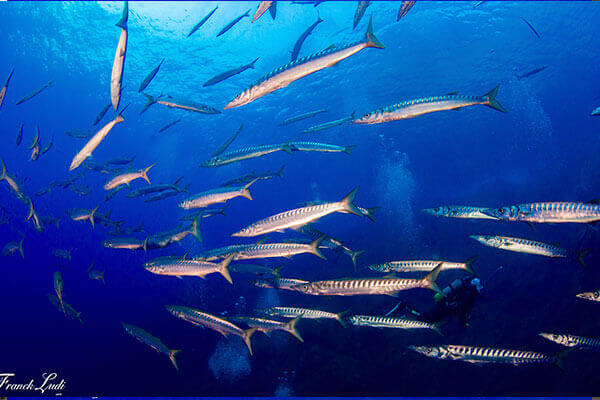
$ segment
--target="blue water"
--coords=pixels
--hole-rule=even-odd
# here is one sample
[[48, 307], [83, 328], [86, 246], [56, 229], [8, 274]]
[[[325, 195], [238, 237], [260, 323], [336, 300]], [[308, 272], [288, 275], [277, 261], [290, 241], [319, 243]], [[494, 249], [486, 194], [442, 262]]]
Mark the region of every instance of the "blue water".
[[[357, 2], [326, 2], [317, 7], [279, 2], [275, 22], [267, 12], [253, 25], [247, 17], [221, 37], [214, 37], [224, 25], [250, 8], [252, 16], [258, 2], [220, 2], [217, 12], [189, 39], [185, 35], [217, 2], [173, 3], [130, 3], [129, 34], [121, 106], [131, 103], [123, 118], [93, 154], [95, 162], [135, 155], [135, 169], [158, 163], [148, 174], [152, 183], [171, 183], [181, 176], [195, 194], [251, 171], [276, 170], [285, 163], [284, 176], [252, 185], [253, 202], [240, 197], [230, 201], [226, 214], [202, 221], [203, 244], [190, 236], [177, 245], [147, 253], [109, 249], [100, 245], [108, 236], [105, 227], [70, 220], [65, 211], [71, 208], [92, 208], [103, 202], [108, 175], [80, 169], [68, 173], [69, 163], [86, 141], [65, 135], [65, 130], [96, 130], [115, 116], [112, 108], [96, 128], [91, 121], [110, 100], [110, 73], [120, 30], [116, 25], [123, 3], [1, 3], [0, 81], [15, 69], [0, 114], [0, 152], [9, 172], [21, 180], [39, 215], [61, 217], [59, 228], [49, 224], [41, 234], [26, 220], [27, 209], [0, 181], [0, 201], [11, 221], [0, 226], [0, 245], [24, 237], [24, 261], [17, 255], [1, 258], [2, 339], [3, 349], [0, 372], [12, 372], [22, 382], [54, 370], [66, 383], [64, 395], [590, 395], [598, 392], [599, 355], [574, 351], [567, 356], [565, 372], [553, 367], [474, 366], [464, 363], [424, 358], [406, 348], [415, 344], [460, 344], [533, 350], [554, 354], [560, 347], [536, 336], [543, 331], [598, 337], [598, 305], [575, 298], [576, 293], [600, 289], [597, 232], [581, 225], [538, 225], [535, 231], [523, 224], [445, 219], [423, 214], [420, 209], [451, 204], [494, 206], [537, 201], [587, 201], [598, 197], [599, 121], [589, 115], [599, 104], [600, 6], [592, 3], [487, 2], [475, 8], [473, 2], [418, 2], [401, 21], [395, 22], [398, 3], [373, 1], [355, 32], [351, 25]], [[364, 207], [380, 206], [374, 222], [348, 214], [333, 214], [317, 222], [316, 227], [363, 253], [355, 273], [349, 258], [326, 250], [327, 262], [309, 254], [264, 263], [273, 267], [284, 263], [283, 276], [310, 280], [375, 275], [361, 266], [397, 259], [444, 259], [460, 261], [479, 254], [474, 268], [484, 280], [502, 264], [503, 268], [486, 286], [472, 313], [470, 327], [462, 328], [454, 321], [447, 324], [444, 338], [433, 333], [342, 327], [334, 321], [300, 321], [303, 344], [284, 332], [254, 336], [252, 359], [239, 337], [226, 337], [175, 318], [164, 309], [165, 304], [186, 305], [217, 315], [251, 314], [254, 309], [281, 304], [382, 315], [397, 303], [393, 297], [325, 298], [258, 288], [247, 283], [253, 276], [233, 273], [233, 287], [219, 276], [179, 279], [154, 275], [141, 268], [147, 258], [200, 251], [243, 241], [229, 235], [257, 220], [312, 200], [337, 201], [358, 185], [357, 204]], [[163, 57], [164, 64], [145, 92], [170, 95], [181, 103], [198, 102], [220, 109], [253, 81], [287, 62], [296, 39], [318, 16], [324, 20], [306, 40], [299, 55], [309, 55], [333, 44], [360, 40], [372, 14], [375, 33], [386, 49], [368, 49], [244, 106], [213, 115], [194, 114], [157, 105], [138, 115], [146, 100], [136, 88]], [[298, 133], [311, 125], [366, 112], [407, 99], [450, 93], [482, 95], [501, 83], [497, 100], [509, 111], [506, 115], [481, 105], [377, 125], [344, 125], [308, 136]], [[153, 203], [125, 197], [126, 189], [98, 209], [152, 234], [177, 228], [185, 212], [176, 206], [186, 194]], [[297, 140], [356, 146], [351, 154], [282, 152], [213, 169], [198, 168], [243, 123], [245, 128], [229, 149]], [[502, 234], [560, 244], [569, 249], [592, 248], [585, 271], [574, 259], [558, 260], [485, 248], [467, 237], [474, 234]], [[136, 324], [182, 352], [178, 357], [179, 372], [162, 356], [125, 333], [120, 322]], [[57, 269], [63, 274], [65, 300], [82, 313], [84, 324], [66, 318], [48, 302]], [[93, 189], [86, 197], [56, 187], [48, 196], [33, 195], [52, 181], [68, 179], [82, 171], [86, 174], [76, 182]], [[201, 84], [220, 72], [249, 63], [260, 56], [255, 68], [205, 89]], [[38, 125], [43, 146], [54, 136], [54, 148], [32, 163], [27, 148]], [[401, 297], [423, 310], [433, 306], [431, 291], [402, 292]], [[282, 128], [277, 124], [290, 116], [327, 107], [329, 112]], [[87, 270], [92, 261], [105, 273], [106, 285], [88, 279]], [[14, 103], [52, 79], [54, 85], [24, 104]], [[444, 271], [439, 280], [443, 287], [463, 273]], [[70, 263], [52, 255], [55, 248], [72, 250]], [[515, 76], [541, 66], [549, 68], [521, 81]], [[299, 236], [290, 232], [268, 236], [273, 241]], [[15, 135], [24, 123], [23, 143], [15, 148]], [[181, 117], [181, 122], [159, 135], [158, 129]], [[540, 32], [539, 40], [521, 19], [525, 18]], [[131, 184], [134, 189], [147, 185], [139, 179]]]

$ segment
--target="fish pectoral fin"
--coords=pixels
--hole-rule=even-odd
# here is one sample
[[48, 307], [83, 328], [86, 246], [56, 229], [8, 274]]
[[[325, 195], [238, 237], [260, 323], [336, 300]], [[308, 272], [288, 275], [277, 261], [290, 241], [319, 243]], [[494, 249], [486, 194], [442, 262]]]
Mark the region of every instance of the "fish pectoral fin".
[[177, 276], [175, 277], [181, 280], [183, 280], [182, 276]]

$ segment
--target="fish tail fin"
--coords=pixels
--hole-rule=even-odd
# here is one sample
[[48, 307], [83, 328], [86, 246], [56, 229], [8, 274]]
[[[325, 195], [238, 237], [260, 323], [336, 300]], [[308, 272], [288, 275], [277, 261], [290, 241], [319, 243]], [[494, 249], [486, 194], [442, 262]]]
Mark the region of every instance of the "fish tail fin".
[[350, 251], [350, 254], [352, 262], [354, 267], [354, 271], [356, 271], [357, 267], [357, 260], [358, 256], [365, 252], [365, 250], [361, 250], [357, 251]]
[[142, 171], [141, 177], [149, 184], [151, 184], [151, 183], [147, 175], [148, 172], [152, 167], [156, 165], [156, 163], [153, 163], [153, 164], [149, 166]]
[[304, 314], [302, 314], [291, 320], [287, 323], [286, 322], [285, 330], [297, 338], [300, 342], [304, 342], [303, 338], [300, 335], [298, 331], [296, 326], [297, 322], [301, 319]]
[[364, 214], [353, 204], [356, 194], [356, 193], [359, 188], [358, 185], [357, 187], [340, 201], [341, 204], [343, 208], [343, 211], [346, 212], [355, 214], [359, 216], [364, 216]]
[[336, 319], [345, 329], [346, 325], [345, 318], [346, 314], [348, 314], [349, 310], [346, 310], [336, 314]]
[[18, 246], [19, 253], [20, 253], [22, 258], [24, 259], [23, 245], [24, 237], [23, 237], [19, 243]]
[[147, 252], [147, 248], [149, 237], [149, 236], [148, 234], [144, 240], [142, 248], [143, 248], [144, 252]]
[[6, 167], [2, 158], [0, 158], [1, 170], [0, 181], [6, 179]]
[[507, 111], [496, 99], [497, 94], [500, 84], [499, 84], [493, 89], [487, 93], [483, 96], [482, 97], [487, 100], [487, 101], [486, 105], [492, 108], [502, 112], [507, 113]]
[[102, 280], [103, 285], [105, 285], [104, 275], [104, 271], [99, 275], [100, 277], [101, 282]]
[[28, 199], [29, 203], [29, 210], [28, 215], [26, 219], [26, 221], [30, 220], [32, 217], [34, 213], [33, 203], [31, 199], [30, 198]]
[[280, 272], [285, 266], [286, 265], [282, 265], [275, 268], [273, 268], [273, 275], [276, 277], [280, 277]]
[[378, 39], [374, 34], [373, 32], [372, 21], [372, 17], [371, 15], [369, 22], [367, 30], [365, 36], [366, 41], [367, 39], [367, 44], [366, 42], [367, 47], [373, 47], [375, 48], [384, 49], [385, 47]]
[[354, 145], [347, 145], [349, 146], [345, 146], [343, 152], [349, 155], [353, 154], [351, 152], [354, 147], [357, 147]]
[[374, 220], [374, 215], [375, 211], [381, 208], [380, 206], [376, 206], [378, 207], [374, 207], [365, 209], [367, 213], [363, 214], [368, 217], [372, 222], [376, 222], [375, 218]]
[[558, 352], [555, 356], [554, 366], [555, 364], [561, 371], [565, 371], [564, 360], [567, 354], [571, 352], [573, 348], [568, 348]]
[[476, 255], [470, 258], [465, 261], [465, 270], [469, 273], [473, 275], [476, 275], [471, 266], [474, 261], [478, 258], [478, 255]]
[[292, 146], [289, 142], [282, 145], [281, 150], [284, 151], [289, 154], [293, 154], [293, 152], [294, 148]]
[[184, 177], [185, 176], [182, 176], [178, 178], [172, 185], [173, 187], [177, 187], [180, 182]]
[[436, 282], [436, 280], [440, 272], [444, 262], [440, 262], [433, 270], [422, 279], [423, 283], [423, 287], [428, 288], [437, 292], [443, 295], [443, 293], [439, 287]]
[[10, 80], [14, 72], [14, 68], [13, 68], [10, 73], [6, 81], [4, 86], [7, 87], [8, 87]]
[[283, 171], [285, 167], [285, 165], [282, 165], [278, 172], [277, 171], [277, 175], [281, 178], [283, 178]]
[[233, 282], [229, 272], [228, 267], [232, 260], [235, 255], [236, 254], [231, 254], [225, 258], [219, 265], [219, 273], [231, 284], [233, 284]]
[[311, 243], [310, 244], [310, 252], [323, 259], [324, 260], [326, 260], [326, 258], [322, 253], [319, 248], [320, 243], [323, 241], [326, 236], [327, 235], [321, 235], [321, 236]]
[[591, 250], [589, 249], [585, 249], [577, 252], [575, 253], [577, 261], [582, 265], [582, 266], [587, 268], [588, 266], [585, 261], [585, 257], [589, 254]]
[[241, 196], [246, 198], [250, 200], [254, 200], [253, 199], [250, 192], [249, 191], [249, 187], [257, 181], [260, 179], [258, 178], [255, 179], [245, 185], [241, 193]]
[[180, 350], [169, 350], [169, 358], [172, 363], [178, 372], [179, 369], [178, 366], [176, 362], [175, 356], [182, 351]]
[[127, 29], [128, 11], [128, 1], [125, 1], [124, 7], [121, 19], [116, 23], [116, 26], [126, 30]]
[[258, 57], [250, 63], [248, 67], [252, 69], [256, 68], [255, 67], [255, 64], [259, 59], [261, 57]]
[[123, 116], [122, 116], [124, 112], [128, 107], [131, 104], [128, 104], [122, 108], [115, 119], [116, 122], [123, 122], [124, 120]]
[[202, 218], [201, 219], [201, 215], [198, 215], [193, 221], [191, 227], [190, 233], [201, 243], [203, 242], [201, 232], [199, 229], [200, 222]]
[[244, 331], [243, 337], [242, 337], [248, 349], [251, 356], [253, 355], [251, 344], [251, 338], [253, 334], [257, 331], [257, 328], [251, 328], [249, 329]]
[[435, 332], [441, 336], [443, 336], [443, 334], [440, 329], [443, 322], [439, 322], [432, 324], [432, 325], [431, 329]]
[[100, 206], [101, 205], [98, 205], [91, 211], [89, 219], [93, 229], [94, 227], [95, 229], [95, 222], [94, 217], [97, 210]]

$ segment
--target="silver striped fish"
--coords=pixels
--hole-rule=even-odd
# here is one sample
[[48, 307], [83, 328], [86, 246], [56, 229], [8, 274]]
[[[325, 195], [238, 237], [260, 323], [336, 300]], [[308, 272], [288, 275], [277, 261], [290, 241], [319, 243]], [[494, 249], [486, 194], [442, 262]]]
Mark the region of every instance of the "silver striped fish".
[[576, 295], [577, 298], [579, 298], [590, 301], [599, 302], [600, 302], [600, 290], [596, 290], [598, 291], [591, 292], [587, 292], [581, 293]]
[[427, 288], [442, 293], [435, 281], [441, 269], [442, 265], [440, 264], [422, 279], [414, 279], [390, 277], [378, 278], [365, 278], [316, 281], [296, 286], [294, 289], [305, 294], [316, 295], [336, 295], [340, 296], [361, 295], [374, 295], [378, 294], [395, 295], [401, 291], [418, 288]]
[[167, 355], [177, 371], [179, 369], [176, 361], [175, 356], [182, 350], [174, 350], [170, 349], [158, 338], [152, 335], [143, 329], [131, 324], [121, 323], [126, 332], [140, 342], [145, 344], [160, 353]]
[[364, 326], [378, 328], [416, 329], [430, 329], [441, 335], [442, 335], [437, 324], [429, 323], [422, 321], [400, 318], [380, 316], [364, 315], [354, 315], [349, 318], [350, 323], [356, 326]]
[[383, 44], [374, 36], [372, 28], [372, 22], [370, 19], [367, 31], [363, 40], [351, 44], [336, 46], [332, 46], [318, 53], [298, 59], [274, 70], [261, 78], [239, 94], [223, 108], [227, 109], [238, 107], [253, 102], [259, 98], [279, 89], [286, 87], [291, 83], [301, 78], [328, 67], [330, 67], [368, 47], [384, 49]]
[[495, 209], [490, 208], [483, 210], [485, 214], [501, 220], [546, 223], [588, 223], [600, 220], [600, 204], [593, 203], [573, 202], [541, 202], [537, 203], [529, 203], [503, 207]]
[[455, 269], [464, 270], [474, 275], [471, 265], [477, 258], [477, 256], [475, 256], [462, 263], [458, 262], [454, 262], [434, 260], [416, 260], [394, 261], [374, 265], [370, 265], [366, 268], [379, 272], [430, 272], [437, 266], [441, 264], [441, 271]]
[[326, 258], [319, 249], [319, 245], [325, 237], [321, 237], [309, 244], [299, 243], [263, 243], [252, 245], [243, 250], [238, 251], [234, 258], [237, 260], [242, 260], [260, 258], [285, 257], [287, 258], [304, 253], [311, 253], [325, 260]]
[[302, 141], [296, 141], [294, 142], [290, 142], [289, 144], [294, 151], [315, 152], [342, 152], [351, 155], [351, 150], [355, 147], [354, 145], [342, 146], [323, 143]]
[[297, 307], [272, 307], [262, 311], [262, 312], [267, 315], [285, 317], [300, 317], [308, 319], [333, 319], [339, 322], [342, 326], [346, 326], [343, 318], [347, 311], [336, 313], [329, 312], [316, 309], [312, 309]]
[[567, 257], [569, 254], [567, 250], [559, 246], [531, 240], [505, 236], [483, 235], [472, 235], [469, 237], [487, 246], [515, 252], [539, 255], [556, 258], [557, 257]]
[[423, 346], [409, 346], [410, 349], [428, 357], [440, 359], [457, 360], [475, 364], [497, 363], [510, 364], [517, 366], [521, 365], [536, 364], [555, 364], [562, 368], [562, 365], [560, 356], [552, 356], [537, 352], [515, 350], [457, 345], [442, 345], [433, 347]]
[[424, 213], [436, 216], [440, 216], [453, 218], [474, 219], [497, 219], [494, 217], [486, 214], [482, 211], [487, 209], [483, 207], [465, 206], [441, 206], [436, 208], [424, 209], [422, 210]]
[[144, 264], [145, 269], [155, 274], [160, 275], [176, 276], [180, 278], [183, 276], [194, 276], [203, 278], [207, 275], [214, 273], [220, 273], [229, 283], [233, 284], [231, 277], [229, 273], [228, 267], [234, 255], [229, 255], [223, 262], [216, 264], [206, 261], [182, 258], [167, 258], [161, 257], [161, 260], [152, 260]]
[[230, 334], [236, 335], [242, 338], [248, 348], [250, 355], [252, 355], [252, 349], [250, 340], [257, 328], [253, 328], [246, 330], [241, 329], [236, 325], [224, 319], [200, 311], [195, 309], [183, 306], [176, 306], [168, 305], [164, 307], [176, 317], [198, 326], [206, 327], [214, 330], [226, 337]]
[[239, 196], [252, 200], [252, 197], [249, 191], [249, 187], [259, 179], [255, 179], [243, 186], [235, 187], [222, 187], [200, 193], [192, 196], [182, 201], [179, 205], [180, 208], [188, 210], [198, 208], [203, 208], [213, 204], [222, 203]]
[[295, 287], [304, 284], [308, 283], [308, 281], [290, 278], [274, 278], [270, 279], [264, 279], [254, 280], [249, 283], [261, 288], [272, 288], [284, 290], [296, 290]]
[[362, 117], [351, 121], [352, 124], [377, 124], [392, 121], [413, 118], [425, 114], [439, 111], [452, 110], [474, 105], [485, 105], [502, 112], [507, 112], [496, 99], [499, 86], [482, 96], [471, 96], [452, 94], [407, 100], [366, 114]]
[[590, 350], [600, 350], [600, 340], [596, 339], [579, 336], [572, 335], [568, 334], [562, 334], [540, 333], [539, 335], [544, 338], [551, 341], [569, 348], [574, 348]]
[[231, 235], [235, 237], [250, 237], [287, 229], [296, 229], [334, 212], [351, 213], [361, 216], [365, 216], [353, 203], [358, 187], [356, 188], [341, 200], [341, 201], [308, 206], [286, 211], [258, 221], [247, 227]]
[[248, 159], [255, 158], [279, 151], [284, 151], [289, 154], [293, 154], [292, 149], [288, 143], [283, 144], [265, 145], [249, 147], [218, 155], [211, 158], [199, 166], [204, 167], [216, 167]]

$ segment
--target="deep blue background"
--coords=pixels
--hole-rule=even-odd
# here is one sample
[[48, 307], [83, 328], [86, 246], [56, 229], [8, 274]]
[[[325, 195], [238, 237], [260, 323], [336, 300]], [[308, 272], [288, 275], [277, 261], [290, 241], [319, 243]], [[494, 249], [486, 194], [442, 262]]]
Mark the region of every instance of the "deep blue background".
[[[226, 217], [218, 216], [203, 221], [204, 245], [189, 236], [180, 245], [148, 254], [102, 248], [106, 229], [68, 220], [66, 208], [92, 208], [103, 200], [106, 175], [90, 172], [80, 181], [94, 190], [84, 198], [61, 188], [42, 198], [32, 195], [51, 181], [69, 178], [69, 162], [85, 142], [63, 134], [70, 129], [90, 129], [95, 116], [108, 101], [111, 68], [119, 33], [120, 3], [5, 3], [0, 5], [0, 81], [16, 68], [0, 114], [0, 154], [10, 172], [22, 179], [40, 214], [62, 217], [58, 231], [53, 225], [38, 235], [24, 219], [28, 210], [0, 183], [0, 204], [11, 212], [10, 224], [0, 226], [0, 245], [25, 235], [25, 261], [16, 256], [1, 258], [2, 350], [0, 369], [27, 378], [56, 370], [67, 382], [66, 395], [588, 395], [598, 393], [598, 354], [572, 352], [565, 373], [553, 367], [475, 366], [423, 358], [405, 348], [412, 344], [466, 344], [556, 352], [559, 347], [536, 336], [541, 330], [597, 337], [599, 306], [574, 298], [577, 292], [600, 289], [597, 253], [591, 253], [588, 271], [572, 260], [555, 260], [488, 249], [467, 238], [472, 234], [504, 234], [561, 244], [569, 249], [597, 248], [598, 234], [582, 226], [537, 226], [441, 219], [422, 214], [420, 209], [449, 204], [493, 206], [534, 201], [586, 201], [598, 197], [599, 122], [589, 115], [599, 104], [600, 5], [592, 3], [495, 2], [419, 3], [399, 22], [395, 21], [398, 3], [374, 2], [355, 31], [350, 30], [356, 2], [327, 2], [317, 7], [280, 2], [275, 22], [267, 13], [253, 25], [247, 17], [219, 39], [214, 36], [225, 24], [251, 7], [252, 15], [258, 2], [222, 2], [213, 17], [190, 38], [185, 38], [192, 26], [214, 7], [214, 2], [190, 3], [130, 3], [129, 34], [122, 104], [132, 103], [125, 116], [93, 154], [97, 162], [136, 155], [136, 169], [158, 162], [149, 174], [152, 183], [171, 182], [182, 175], [193, 192], [207, 190], [248, 171], [285, 168], [285, 178], [259, 182], [250, 189], [255, 200], [232, 199]], [[384, 313], [396, 303], [392, 297], [326, 299], [256, 288], [245, 283], [252, 277], [235, 274], [233, 287], [219, 277], [179, 279], [151, 275], [140, 266], [147, 257], [198, 251], [237, 242], [228, 235], [254, 221], [310, 200], [336, 201], [359, 184], [356, 204], [366, 207], [380, 206], [376, 224], [352, 215], [336, 214], [319, 221], [316, 227], [367, 253], [359, 258], [359, 266], [396, 259], [433, 258], [461, 261], [479, 253], [475, 269], [485, 279], [501, 264], [505, 268], [487, 286], [466, 330], [450, 322], [442, 339], [431, 333], [342, 328], [334, 321], [302, 321], [299, 325], [305, 344], [284, 333], [254, 337], [252, 360], [238, 338], [227, 339], [174, 318], [163, 309], [164, 304], [188, 305], [216, 314], [249, 313], [270, 304], [312, 306], [339, 312]], [[164, 57], [166, 61], [146, 92], [169, 94], [182, 103], [194, 101], [221, 108], [254, 80], [287, 62], [296, 39], [318, 16], [325, 20], [304, 43], [301, 56], [362, 37], [369, 15], [386, 50], [367, 49], [333, 67], [314, 74], [243, 107], [212, 115], [191, 114], [154, 104], [142, 117], [137, 114], [147, 99], [137, 93], [140, 81]], [[509, 114], [478, 106], [374, 126], [346, 125], [309, 136], [298, 133], [307, 127], [408, 99], [449, 93], [484, 94], [500, 83], [498, 98]], [[214, 169], [197, 168], [243, 122], [245, 128], [230, 149], [298, 139], [357, 146], [352, 154], [282, 153]], [[183, 213], [177, 206], [178, 197], [151, 204], [119, 194], [99, 210], [153, 233], [176, 228]], [[363, 268], [354, 274], [349, 257], [329, 252], [327, 263], [307, 254], [284, 260], [283, 276], [312, 279], [373, 275]], [[181, 349], [178, 374], [165, 358], [126, 335], [119, 322], [133, 323], [160, 337], [167, 346]], [[65, 319], [47, 300], [57, 268], [63, 273], [65, 300], [82, 312], [85, 325]], [[207, 89], [201, 84], [214, 75], [258, 58], [256, 68]], [[27, 150], [38, 124], [44, 145], [54, 135], [54, 149], [33, 163]], [[285, 118], [320, 108], [330, 110], [312, 119], [281, 128], [276, 125]], [[432, 305], [431, 291], [412, 291], [401, 296], [423, 309]], [[93, 259], [106, 273], [106, 286], [87, 278], [86, 270]], [[16, 107], [16, 101], [53, 78], [54, 85], [30, 101]], [[64, 268], [51, 252], [56, 248], [72, 249], [73, 261]], [[545, 64], [549, 69], [520, 81], [515, 76]], [[23, 145], [15, 149], [14, 138], [21, 123], [25, 124]], [[163, 134], [156, 134], [161, 127], [178, 118], [183, 120]], [[443, 273], [439, 282], [445, 285], [461, 273]], [[529, 20], [543, 37], [539, 40], [519, 17]], [[115, 115], [112, 109], [96, 129]], [[292, 236], [273, 234], [273, 241]]]

